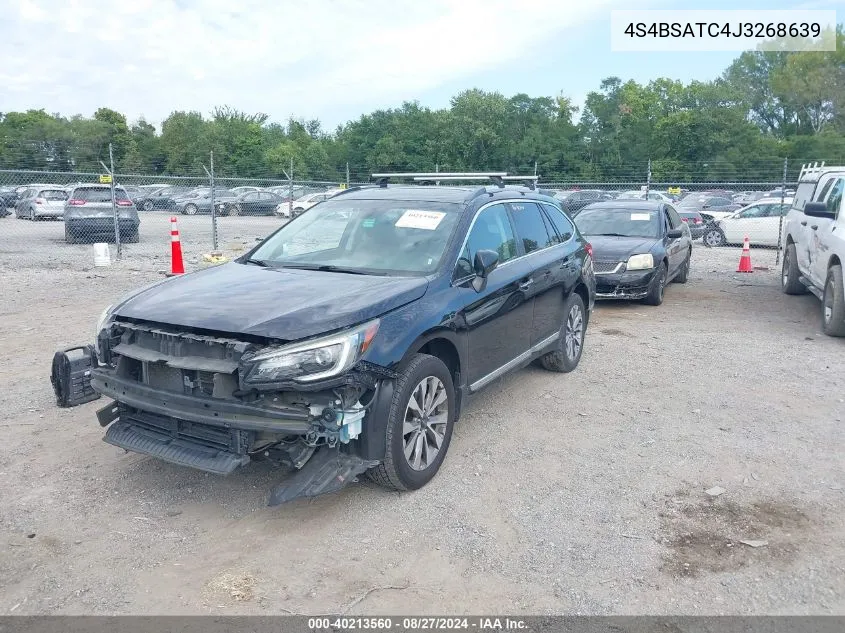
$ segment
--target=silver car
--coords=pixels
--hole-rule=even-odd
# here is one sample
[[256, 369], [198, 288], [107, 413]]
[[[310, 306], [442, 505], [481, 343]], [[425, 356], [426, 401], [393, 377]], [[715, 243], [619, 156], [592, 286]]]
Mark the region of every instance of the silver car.
[[39, 186], [28, 188], [23, 194], [16, 206], [16, 216], [21, 219], [28, 219], [32, 221], [45, 218], [54, 219], [62, 219], [64, 212], [64, 204], [68, 197], [68, 191], [58, 186]]
[[[66, 242], [71, 244], [83, 241], [93, 241], [112, 242], [115, 238], [114, 212], [110, 185], [86, 184], [75, 187], [65, 204], [64, 217]], [[139, 228], [140, 220], [136, 207], [122, 187], [114, 187], [121, 243], [137, 243], [139, 239]]]

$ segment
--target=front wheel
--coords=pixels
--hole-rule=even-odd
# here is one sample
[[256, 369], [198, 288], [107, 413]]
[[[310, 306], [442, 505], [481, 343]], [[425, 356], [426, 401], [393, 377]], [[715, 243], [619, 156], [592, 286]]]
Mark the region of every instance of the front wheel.
[[452, 377], [447, 367], [439, 358], [424, 354], [415, 354], [401, 373], [395, 384], [394, 395], [388, 416], [386, 432], [386, 453], [384, 461], [378, 466], [368, 471], [368, 476], [379, 485], [395, 490], [416, 490], [427, 484], [437, 473], [445, 457], [450, 443], [455, 417], [455, 393]]
[[239, 216], [242, 212], [242, 207], [238, 204], [228, 205], [228, 216]]
[[564, 321], [556, 349], [541, 356], [539, 360], [541, 366], [546, 370], [564, 373], [572, 372], [578, 365], [582, 354], [586, 327], [586, 322], [584, 301], [580, 295], [574, 292], [568, 297], [564, 305]]
[[702, 238], [703, 243], [710, 247], [717, 247], [722, 246], [727, 242], [724, 234], [718, 227], [712, 227], [707, 229]]
[[647, 305], [658, 306], [662, 304], [663, 300], [667, 277], [667, 265], [662, 261], [653, 278], [647, 295], [643, 301]]
[[782, 290], [785, 294], [794, 295], [806, 294], [807, 290], [806, 286], [800, 281], [800, 271], [798, 267], [796, 248], [794, 243], [789, 243], [784, 252], [784, 257], [782, 265]]
[[830, 336], [841, 337], [845, 336], [845, 294], [843, 290], [843, 274], [841, 265], [834, 265], [829, 268], [824, 290], [822, 305], [823, 329], [824, 333]]
[[152, 201], [148, 200], [146, 201], [145, 201], [142, 207], [143, 210], [149, 212], [153, 211], [154, 207], [154, 205]]
[[194, 215], [197, 213], [198, 209], [196, 205], [192, 204], [189, 204], [184, 207], [184, 209], [183, 213], [187, 215]]

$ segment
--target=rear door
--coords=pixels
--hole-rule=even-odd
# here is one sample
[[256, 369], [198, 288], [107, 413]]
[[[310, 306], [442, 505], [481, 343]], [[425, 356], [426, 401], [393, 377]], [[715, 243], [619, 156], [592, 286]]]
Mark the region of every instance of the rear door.
[[[668, 276], [670, 280], [685, 262], [690, 241], [688, 229], [684, 231], [684, 224], [680, 217], [674, 209], [668, 205], [664, 205], [662, 214], [664, 219], [664, 241], [669, 263]], [[679, 229], [683, 231], [682, 237], [676, 238], [670, 238], [667, 231]]]
[[524, 324], [530, 331], [530, 344], [532, 347], [546, 345], [549, 339], [559, 333], [563, 319], [563, 287], [564, 275], [562, 270], [565, 249], [558, 247], [559, 237], [537, 201], [526, 200], [509, 204], [518, 241], [521, 245], [530, 269], [529, 277], [523, 285], [527, 300], [533, 300], [533, 316], [529, 323]]

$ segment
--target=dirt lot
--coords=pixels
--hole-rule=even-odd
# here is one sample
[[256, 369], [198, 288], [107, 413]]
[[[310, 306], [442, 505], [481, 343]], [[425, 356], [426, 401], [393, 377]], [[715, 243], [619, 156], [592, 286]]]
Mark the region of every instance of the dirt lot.
[[[581, 368], [565, 377], [530, 368], [495, 383], [468, 405], [441, 473], [426, 489], [407, 494], [388, 493], [365, 481], [337, 494], [268, 510], [264, 496], [281, 473], [259, 463], [228, 478], [209, 476], [121, 451], [102, 442], [94, 412], [104, 401], [66, 410], [56, 409], [49, 381], [50, 359], [58, 346], [89, 341], [100, 310], [130, 288], [155, 279], [167, 263], [167, 215], [143, 223], [141, 244], [128, 247], [126, 259], [108, 269], [93, 269], [91, 247], [58, 244], [55, 224], [0, 220], [0, 357], [3, 387], [0, 404], [0, 613], [28, 614], [151, 613], [185, 614], [380, 613], [758, 614], [845, 614], [845, 461], [843, 457], [843, 342], [820, 335], [817, 299], [781, 295], [775, 270], [736, 275], [737, 249], [696, 249], [690, 283], [671, 287], [659, 309], [633, 304], [600, 304], [590, 327]], [[226, 246], [242, 247], [278, 221], [271, 218], [223, 218]], [[209, 218], [180, 218], [190, 268], [209, 243], [199, 235]], [[754, 264], [774, 267], [774, 252], [753, 251]], [[716, 485], [726, 490], [716, 498], [704, 493]], [[768, 542], [759, 548], [740, 543], [744, 540]]]

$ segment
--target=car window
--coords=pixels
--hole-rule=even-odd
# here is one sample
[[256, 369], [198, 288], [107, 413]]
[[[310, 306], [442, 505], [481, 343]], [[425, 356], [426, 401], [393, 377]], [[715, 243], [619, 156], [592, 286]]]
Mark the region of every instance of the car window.
[[654, 209], [644, 209], [633, 206], [629, 208], [622, 208], [618, 207], [608, 208], [596, 205], [592, 208], [587, 207], [573, 219], [581, 234], [588, 237], [598, 235], [629, 237], [658, 238], [661, 233], [660, 228], [664, 220], [663, 214]]
[[243, 200], [246, 202], [253, 202], [258, 200], [259, 198], [258, 194], [253, 192], [248, 192], [243, 195]]
[[54, 190], [43, 190], [39, 193], [39, 197], [49, 201], [63, 201], [67, 199], [68, 195], [66, 191], [62, 190]]
[[669, 224], [672, 229], [677, 229], [682, 227], [683, 223], [681, 218], [675, 209], [671, 206], [667, 205], [666, 207], [667, 215], [668, 213]]
[[835, 183], [832, 187], [825, 201], [826, 206], [828, 210], [834, 213], [838, 216], [843, 196], [843, 189], [845, 189], [845, 178], [837, 178]]
[[825, 201], [826, 197], [832, 186], [836, 180], [836, 178], [831, 178], [827, 180], [827, 181], [819, 191], [815, 201], [821, 202]]
[[543, 208], [545, 209], [558, 233], [561, 242], [566, 242], [574, 235], [574, 226], [563, 211], [554, 205], [550, 204], [542, 204]]
[[769, 213], [768, 205], [760, 204], [758, 205], [753, 205], [747, 208], [738, 214], [737, 217], [743, 219], [766, 217]]
[[510, 207], [513, 214], [515, 227], [526, 254], [549, 247], [554, 244], [538, 204], [531, 202], [520, 202], [518, 203], [510, 203]]
[[732, 201], [728, 199], [719, 197], [710, 198], [707, 202], [707, 207], [720, 207], [732, 205]]
[[[82, 187], [74, 190], [72, 197], [74, 199], [94, 203], [110, 203], [112, 200], [110, 188], [104, 187], [91, 188]], [[127, 200], [128, 196], [123, 189], [115, 188], [115, 200]]]
[[461, 278], [475, 274], [472, 265], [476, 253], [480, 250], [491, 250], [499, 254], [499, 264], [514, 258], [517, 254], [515, 236], [504, 204], [495, 204], [485, 209], [477, 216], [461, 253], [456, 271], [456, 278]]

